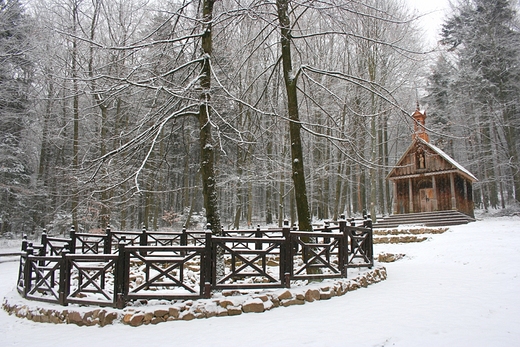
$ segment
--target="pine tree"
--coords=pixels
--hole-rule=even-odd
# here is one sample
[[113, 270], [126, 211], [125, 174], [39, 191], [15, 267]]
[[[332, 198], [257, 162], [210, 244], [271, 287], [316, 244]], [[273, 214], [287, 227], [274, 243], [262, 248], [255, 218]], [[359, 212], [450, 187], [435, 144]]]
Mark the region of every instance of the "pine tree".
[[0, 152], [0, 234], [7, 232], [22, 229], [24, 222], [24, 211], [27, 207], [28, 198], [27, 189], [30, 184], [30, 178], [31, 172], [23, 144], [23, 136], [29, 120], [27, 115], [28, 93], [31, 69], [31, 65], [27, 57], [28, 40], [28, 27], [26, 23], [21, 5], [18, 0], [1, 0], [0, 5], [0, 91]]
[[[491, 207], [497, 207], [499, 199], [498, 195], [510, 197], [518, 202], [520, 198], [520, 181], [518, 153], [518, 126], [520, 86], [518, 82], [520, 75], [520, 36], [514, 29], [516, 14], [510, 0], [471, 0], [458, 2], [455, 15], [447, 20], [443, 26], [441, 42], [446, 46], [449, 52], [453, 52], [456, 59], [455, 73], [448, 94], [444, 95], [439, 94], [433, 95], [433, 103], [440, 112], [451, 112], [452, 116], [458, 116], [461, 124], [473, 125], [472, 139], [478, 142], [478, 147], [482, 157], [482, 169], [480, 175], [483, 181], [483, 193], [490, 202]], [[458, 104], [450, 110], [446, 111], [446, 104]], [[430, 79], [440, 87], [436, 75]], [[508, 162], [508, 166], [496, 165], [501, 162]]]

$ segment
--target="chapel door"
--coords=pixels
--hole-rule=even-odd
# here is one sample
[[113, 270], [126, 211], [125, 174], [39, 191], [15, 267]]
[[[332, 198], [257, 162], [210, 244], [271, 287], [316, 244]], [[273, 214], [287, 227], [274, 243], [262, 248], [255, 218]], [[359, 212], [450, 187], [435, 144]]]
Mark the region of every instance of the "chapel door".
[[433, 189], [431, 188], [426, 188], [424, 189], [420, 189], [421, 212], [432, 212], [433, 210], [432, 200], [433, 198]]

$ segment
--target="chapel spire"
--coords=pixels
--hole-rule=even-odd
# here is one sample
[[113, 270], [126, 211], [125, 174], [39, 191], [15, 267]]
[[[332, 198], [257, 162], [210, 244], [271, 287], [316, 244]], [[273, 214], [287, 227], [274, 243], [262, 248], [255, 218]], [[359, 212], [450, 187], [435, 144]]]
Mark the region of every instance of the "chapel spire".
[[429, 142], [429, 137], [427, 133], [426, 132], [425, 127], [426, 111], [421, 111], [420, 108], [418, 100], [417, 102], [417, 106], [415, 111], [412, 116], [414, 120], [414, 132], [412, 136], [412, 139], [420, 138], [427, 142]]

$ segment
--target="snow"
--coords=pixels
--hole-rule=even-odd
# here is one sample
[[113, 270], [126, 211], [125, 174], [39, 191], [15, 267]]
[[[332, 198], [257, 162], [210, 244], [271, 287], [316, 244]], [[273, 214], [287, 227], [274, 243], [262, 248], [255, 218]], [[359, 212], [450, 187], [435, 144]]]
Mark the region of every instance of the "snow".
[[[1, 346], [18, 346], [37, 345], [41, 347], [66, 345], [83, 346], [141, 346], [145, 345], [208, 346], [472, 346], [517, 346], [520, 341], [520, 266], [520, 217], [504, 217], [486, 219], [465, 225], [452, 227], [444, 234], [431, 235], [428, 240], [422, 243], [375, 245], [375, 253], [404, 253], [405, 257], [393, 263], [386, 264], [388, 280], [327, 300], [288, 307], [281, 307], [262, 313], [249, 313], [235, 316], [185, 321], [176, 321], [134, 328], [120, 323], [104, 327], [79, 327], [74, 325], [38, 323], [10, 316], [4, 310], [0, 311]], [[0, 294], [5, 295], [13, 291], [17, 270], [17, 261], [0, 262]]]
[[438, 147], [432, 144], [421, 139], [420, 140], [421, 142], [428, 146], [434, 151], [438, 153], [446, 160], [452, 165], [456, 167], [456, 168], [464, 173], [471, 179], [476, 182], [479, 180], [470, 172], [452, 158]]
[[425, 38], [427, 44], [435, 46], [437, 41], [438, 41], [442, 26], [444, 21], [451, 11], [450, 6], [450, 1], [448, 0], [424, 1], [426, 0], [407, 0], [407, 2], [411, 8], [415, 11], [414, 14], [422, 16], [418, 19], [418, 24], [425, 32]]

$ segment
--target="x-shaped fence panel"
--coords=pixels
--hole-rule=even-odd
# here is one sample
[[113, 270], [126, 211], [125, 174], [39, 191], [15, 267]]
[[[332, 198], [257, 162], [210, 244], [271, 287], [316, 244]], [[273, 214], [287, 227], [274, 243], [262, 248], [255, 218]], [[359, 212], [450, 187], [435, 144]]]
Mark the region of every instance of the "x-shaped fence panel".
[[[251, 287], [260, 288], [278, 287], [282, 286], [284, 273], [283, 266], [283, 253], [281, 249], [286, 239], [280, 238], [261, 239], [246, 237], [212, 237], [213, 253], [212, 259], [213, 263], [213, 288], [218, 289], [245, 288]], [[224, 266], [224, 274], [218, 274], [217, 267], [218, 258], [223, 260], [230, 266]], [[261, 247], [256, 246], [260, 243]]]
[[64, 249], [70, 249], [71, 244], [72, 240], [70, 239], [65, 238], [47, 237], [46, 240], [46, 244], [44, 245], [49, 256], [60, 256]]
[[186, 241], [189, 246], [190, 243], [196, 246], [204, 246], [206, 241], [204, 232], [192, 232], [188, 231], [187, 233], [186, 231]]
[[67, 294], [67, 301], [71, 303], [88, 304], [94, 304], [102, 306], [113, 306], [116, 302], [114, 274], [116, 270], [118, 255], [85, 255], [69, 254], [67, 257], [69, 276]]
[[147, 233], [147, 246], [177, 246], [181, 245], [181, 233]]
[[167, 247], [158, 247], [152, 246], [140, 247], [130, 246], [125, 248], [126, 268], [125, 272], [130, 274], [136, 267], [141, 270], [133, 272], [133, 287], [128, 281], [125, 288], [125, 295], [127, 299], [154, 298], [168, 299], [197, 298], [204, 295], [204, 282], [205, 262], [204, 247], [183, 246]]
[[116, 231], [112, 231], [111, 234], [111, 244], [113, 249], [114, 247], [116, 254], [118, 251], [118, 245], [122, 242], [126, 244], [131, 246], [140, 244], [141, 234], [140, 232], [135, 232], [127, 231], [123, 232], [119, 231], [115, 232]]
[[17, 290], [23, 297], [26, 293], [24, 292], [26, 284], [25, 271], [25, 267], [27, 260], [27, 255], [23, 253], [20, 257], [17, 284]]
[[367, 267], [371, 268], [374, 264], [373, 257], [373, 242], [372, 229], [355, 227], [347, 227], [348, 243], [349, 254], [348, 261], [349, 267]]
[[76, 247], [76, 251], [80, 251], [81, 254], [99, 254], [104, 252], [105, 242], [108, 242], [106, 235], [86, 234], [82, 234], [76, 233], [75, 236]]
[[344, 251], [345, 247], [343, 246], [345, 241], [344, 235], [339, 233], [305, 232], [290, 232], [291, 244], [293, 248], [292, 256], [289, 260], [289, 268], [291, 279], [327, 278], [342, 277], [346, 276], [346, 255]]
[[34, 256], [28, 255], [25, 261], [24, 277], [25, 283], [25, 297], [29, 299], [59, 303], [60, 297], [60, 272], [63, 258], [55, 256]]

